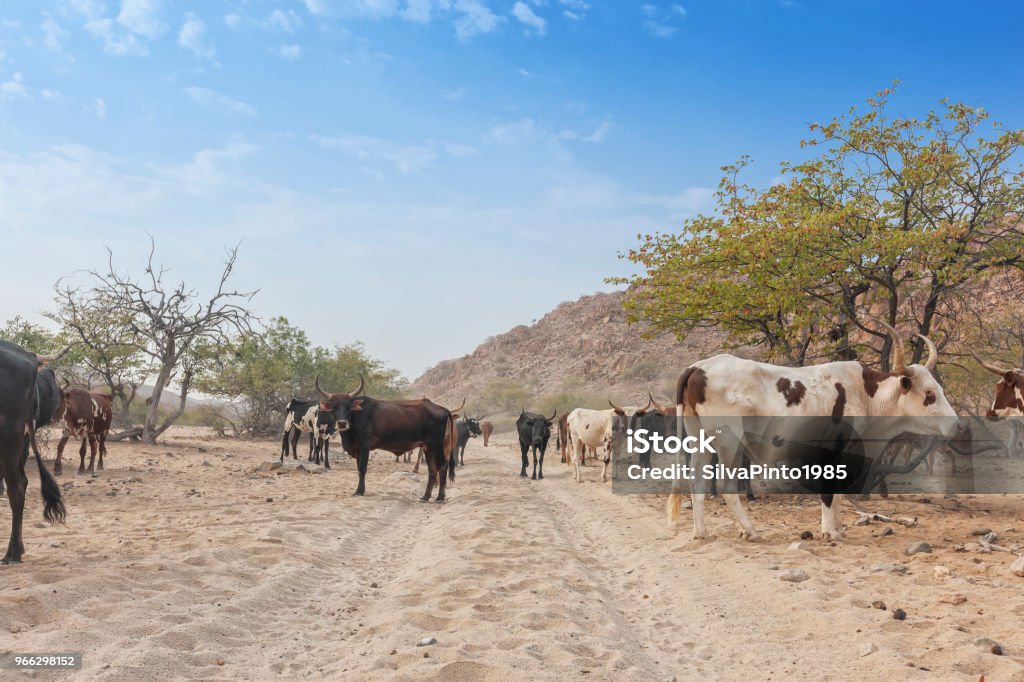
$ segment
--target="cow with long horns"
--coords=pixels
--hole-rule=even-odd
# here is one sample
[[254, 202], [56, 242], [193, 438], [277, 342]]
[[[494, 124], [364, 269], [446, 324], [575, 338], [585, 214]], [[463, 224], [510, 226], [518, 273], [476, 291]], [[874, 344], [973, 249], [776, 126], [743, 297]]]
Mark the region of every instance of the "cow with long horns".
[[604, 448], [604, 455], [601, 482], [607, 481], [607, 471], [612, 458], [611, 445], [613, 421], [617, 416], [631, 418], [646, 414], [651, 405], [650, 401], [643, 407], [620, 407], [608, 400], [611, 409], [600, 410], [577, 408], [571, 411], [566, 419], [568, 430], [566, 439], [571, 450], [571, 462], [574, 467], [574, 480], [582, 484], [582, 475], [580, 469], [586, 447], [590, 447], [595, 454], [598, 447]]
[[429, 470], [427, 485], [422, 501], [430, 501], [436, 481], [438, 488], [436, 502], [444, 502], [446, 479], [454, 480], [455, 468], [449, 464], [449, 456], [454, 447], [454, 426], [450, 411], [426, 399], [414, 400], [378, 400], [361, 394], [365, 384], [361, 375], [359, 384], [353, 392], [331, 393], [322, 388], [317, 377], [315, 384], [318, 392], [331, 406], [344, 450], [357, 460], [359, 481], [354, 495], [361, 496], [365, 494], [365, 481], [370, 450], [383, 450], [398, 455], [418, 447], [423, 447]]
[[[877, 320], [893, 341], [892, 370], [884, 373], [852, 360], [805, 367], [784, 367], [723, 354], [694, 363], [679, 376], [676, 394], [676, 413], [688, 434], [717, 433], [714, 448], [725, 467], [738, 468], [744, 449], [755, 463], [771, 464], [773, 457], [783, 456], [782, 448], [774, 447], [773, 439], [752, 440], [743, 430], [743, 417], [890, 417], [879, 421], [871, 437], [881, 443], [908, 432], [951, 439], [963, 426], [945, 397], [943, 389], [933, 376], [939, 354], [932, 340], [920, 335], [929, 350], [926, 363], [906, 365], [903, 342], [897, 331], [882, 320]], [[836, 540], [841, 537], [840, 495], [822, 493], [821, 526], [824, 535]], [[708, 537], [704, 516], [705, 481], [698, 477], [693, 483], [694, 538]], [[758, 537], [735, 492], [723, 495], [739, 525], [741, 536], [751, 539]], [[668, 500], [667, 513], [670, 527], [675, 528], [680, 512], [680, 489], [674, 488]], [[694, 470], [699, 471], [710, 462], [711, 452], [694, 453]]]
[[993, 363], [987, 362], [972, 353], [977, 361], [988, 371], [1000, 377], [995, 387], [995, 397], [991, 406], [986, 413], [986, 417], [1011, 417], [1016, 418], [1008, 420], [1010, 424], [1010, 435], [1006, 447], [1008, 456], [1012, 456], [1017, 453], [1024, 455], [1024, 446], [1021, 442], [1024, 435], [1024, 420], [1020, 419], [1024, 414], [1024, 369], [1018, 368], [1001, 367]]
[[543, 480], [543, 460], [547, 445], [550, 438], [553, 421], [557, 415], [557, 408], [551, 417], [545, 417], [541, 414], [530, 412], [523, 410], [517, 420], [516, 425], [521, 451], [522, 467], [520, 477], [526, 477], [529, 463], [528, 453], [532, 450], [533, 460], [533, 467], [532, 480]]

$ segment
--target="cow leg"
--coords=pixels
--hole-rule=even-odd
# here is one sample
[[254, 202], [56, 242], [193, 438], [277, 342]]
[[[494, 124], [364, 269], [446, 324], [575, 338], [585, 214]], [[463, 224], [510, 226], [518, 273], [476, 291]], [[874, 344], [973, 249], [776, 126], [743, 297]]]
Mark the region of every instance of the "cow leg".
[[459, 460], [460, 466], [464, 466], [464, 456], [465, 446], [460, 447], [460, 456]]
[[537, 480], [538, 451], [538, 449], [535, 445], [531, 447], [533, 463], [533, 468], [531, 478], [531, 480]]
[[602, 483], [607, 482], [607, 471], [610, 463], [611, 457], [611, 449], [610, 444], [606, 443], [604, 447], [605, 448], [605, 452], [603, 460], [603, 466], [602, 470], [601, 479]]
[[63, 451], [66, 444], [69, 439], [69, 436], [63, 435], [58, 443], [56, 459], [54, 465], [54, 475], [59, 476], [63, 474], [62, 463], [61, 459]]
[[309, 435], [309, 453], [307, 461], [313, 461], [314, 453], [314, 442], [315, 440], [313, 431], [311, 431]]
[[529, 463], [528, 450], [529, 452], [529, 445], [520, 441], [521, 453], [521, 464], [522, 464], [520, 476], [525, 478], [527, 475], [527, 470]]
[[422, 502], [427, 502], [431, 499], [435, 482], [437, 478], [438, 468], [433, 456], [432, 450], [427, 450], [424, 454], [428, 469], [428, 475], [424, 495], [420, 498]]
[[449, 465], [444, 453], [443, 440], [441, 446], [436, 451], [437, 465], [438, 493], [435, 502], [442, 503], [446, 501], [446, 486], [449, 466], [454, 466], [454, 461]]
[[288, 451], [288, 444], [289, 434], [288, 430], [283, 432], [281, 450], [280, 461], [283, 462]]
[[328, 469], [330, 468], [329, 459], [329, 441], [330, 443], [329, 437], [324, 439], [323, 444], [323, 459], [324, 467]]
[[87, 438], [84, 437], [81, 442], [79, 453], [80, 455], [80, 467], [77, 473], [85, 473], [85, 465], [84, 465], [86, 450], [86, 444]]
[[97, 457], [98, 445], [96, 436], [90, 435], [88, 438], [90, 453], [90, 462], [86, 473], [93, 473], [95, 470], [95, 461]]
[[12, 514], [12, 521], [11, 534], [7, 551], [0, 563], [5, 564], [20, 563], [24, 549], [22, 539], [22, 532], [24, 505], [28, 481], [24, 471], [24, 465], [15, 465], [11, 462], [9, 466], [4, 466], [4, 480], [6, 481], [8, 498]]
[[365, 478], [368, 466], [369, 452], [369, 447], [359, 446], [357, 460], [357, 464], [359, 476], [359, 481], [354, 496], [363, 496], [365, 493]]
[[297, 445], [299, 438], [300, 440], [301, 432], [297, 428], [293, 428], [290, 444], [291, 453], [293, 460], [297, 460]]
[[423, 456], [423, 449], [419, 448], [417, 451], [417, 455], [416, 462], [413, 469], [413, 473], [418, 473], [421, 460]]
[[842, 540], [841, 514], [840, 510], [842, 494], [830, 494], [826, 493], [821, 495], [822, 507], [821, 513], [823, 537], [827, 537], [832, 540]]
[[543, 465], [545, 450], [546, 448], [542, 447], [540, 451], [540, 464], [538, 473], [537, 477], [539, 481], [543, 479]]
[[580, 469], [580, 464], [586, 446], [582, 442], [577, 439], [572, 445], [572, 450], [571, 457], [574, 468], [574, 480], [578, 483], [582, 483], [582, 477]]
[[105, 432], [100, 434], [98, 438], [99, 446], [99, 456], [98, 469], [102, 471], [104, 468], [104, 457], [106, 453], [106, 447], [105, 443], [107, 435], [107, 433]]

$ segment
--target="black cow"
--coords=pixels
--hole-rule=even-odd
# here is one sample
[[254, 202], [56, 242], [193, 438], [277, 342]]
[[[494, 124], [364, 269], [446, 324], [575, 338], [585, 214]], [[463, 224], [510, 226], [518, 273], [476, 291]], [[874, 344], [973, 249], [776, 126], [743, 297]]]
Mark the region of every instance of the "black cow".
[[6, 483], [12, 515], [12, 529], [7, 551], [0, 564], [20, 563], [24, 552], [22, 537], [23, 514], [28, 481], [25, 471], [30, 445], [37, 462], [44, 505], [44, 518], [51, 522], [63, 522], [66, 512], [60, 489], [55, 480], [43, 464], [36, 442], [36, 428], [44, 412], [40, 395], [38, 379], [40, 366], [60, 357], [63, 352], [55, 356], [40, 356], [10, 342], [0, 340], [0, 476]]
[[314, 400], [302, 400], [294, 397], [287, 405], [285, 409], [285, 420], [282, 430], [282, 438], [281, 461], [289, 454], [289, 438], [290, 442], [290, 451], [293, 459], [297, 459], [297, 443], [302, 433], [310, 433], [308, 461], [311, 461], [313, 456], [318, 413], [320, 409], [320, 401]]
[[471, 418], [467, 416], [456, 423], [457, 435], [454, 450], [451, 457], [452, 462], [464, 466], [464, 451], [469, 439], [479, 436], [482, 432], [479, 418]]
[[521, 477], [526, 477], [526, 472], [529, 462], [528, 453], [532, 448], [533, 456], [533, 472], [531, 479], [536, 480], [543, 479], [543, 460], [546, 447], [550, 438], [552, 423], [557, 415], [557, 409], [549, 418], [540, 414], [522, 411], [516, 423], [520, 443], [522, 462]]
[[446, 473], [448, 479], [455, 480], [455, 467], [449, 465], [450, 448], [446, 447], [446, 434], [450, 434], [449, 426], [452, 421], [452, 412], [426, 399], [412, 400], [379, 400], [360, 394], [365, 385], [362, 375], [355, 391], [348, 393], [330, 393], [322, 389], [317, 378], [315, 386], [326, 402], [330, 402], [345, 451], [357, 459], [359, 482], [354, 495], [365, 495], [365, 480], [370, 450], [383, 450], [398, 455], [417, 447], [423, 446], [429, 470], [426, 490], [421, 500], [430, 501], [434, 485], [438, 484], [437, 503], [445, 500]]

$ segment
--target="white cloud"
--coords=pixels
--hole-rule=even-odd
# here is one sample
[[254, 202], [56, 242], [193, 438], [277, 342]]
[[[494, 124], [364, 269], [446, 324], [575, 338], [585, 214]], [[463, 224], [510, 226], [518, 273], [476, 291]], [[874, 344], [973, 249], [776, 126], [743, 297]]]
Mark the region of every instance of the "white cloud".
[[61, 26], [51, 15], [45, 14], [44, 20], [40, 26], [43, 32], [43, 42], [46, 47], [53, 51], [60, 51], [62, 48], [62, 42], [70, 35], [68, 31]]
[[148, 48], [145, 42], [133, 33], [124, 30], [116, 24], [114, 20], [106, 18], [87, 21], [85, 25], [86, 31], [103, 42], [103, 48], [106, 53], [116, 56], [148, 56]]
[[597, 126], [593, 132], [584, 135], [574, 130], [564, 130], [559, 134], [559, 138], [564, 140], [594, 143], [602, 143], [609, 132], [610, 132], [613, 126], [610, 121], [604, 121]]
[[213, 59], [215, 55], [215, 49], [212, 43], [206, 36], [206, 23], [200, 18], [191, 12], [186, 12], [183, 23], [178, 36], [177, 42], [179, 46], [192, 52], [198, 57], [206, 59]]
[[673, 4], [664, 9], [648, 2], [640, 6], [641, 12], [646, 19], [643, 23], [644, 27], [655, 37], [666, 39], [671, 38], [679, 29], [678, 23], [687, 20], [687, 10], [679, 4]]
[[513, 122], [495, 125], [485, 134], [485, 138], [492, 142], [500, 144], [519, 144], [532, 137], [539, 132], [539, 125], [531, 118], [524, 118]]
[[195, 86], [183, 88], [187, 96], [196, 104], [215, 111], [249, 117], [254, 117], [258, 114], [255, 109], [247, 103], [224, 94], [206, 88]]
[[544, 35], [546, 32], [546, 21], [535, 13], [528, 5], [518, 0], [513, 6], [512, 13], [520, 22], [526, 26], [535, 30], [538, 35]]
[[243, 22], [242, 16], [236, 13], [232, 13], [225, 15], [223, 19], [225, 24], [230, 30], [235, 31], [239, 30]]
[[117, 17], [117, 22], [122, 26], [135, 34], [143, 36], [151, 40], [158, 38], [167, 28], [160, 19], [162, 3], [158, 0], [122, 0], [121, 9]]
[[271, 28], [283, 31], [290, 34], [296, 32], [303, 24], [302, 18], [294, 10], [289, 9], [285, 12], [280, 9], [276, 9], [271, 12], [266, 21], [266, 25]]
[[560, 4], [563, 8], [563, 15], [574, 21], [579, 21], [583, 19], [586, 13], [590, 8], [590, 4], [583, 0], [559, 0]]
[[91, 104], [83, 107], [84, 111], [92, 114], [101, 119], [105, 119], [107, 111], [105, 101], [101, 98], [96, 98]]
[[294, 44], [284, 44], [275, 49], [274, 52], [280, 57], [288, 61], [293, 61], [299, 59], [302, 53], [302, 49], [300, 45]]
[[467, 40], [477, 35], [494, 31], [502, 21], [502, 18], [495, 14], [480, 0], [455, 0], [454, 7], [463, 15], [455, 21], [456, 36], [461, 40]]
[[363, 161], [379, 163], [383, 162], [395, 166], [401, 173], [406, 174], [421, 172], [437, 157], [436, 151], [431, 144], [411, 145], [403, 145], [379, 138], [359, 135], [327, 136], [312, 135], [311, 140], [322, 148], [341, 151]]
[[15, 72], [8, 81], [0, 83], [0, 100], [4, 100], [27, 99], [31, 97], [28, 89], [25, 85], [23, 76], [21, 72]]
[[431, 14], [432, 4], [431, 0], [407, 0], [406, 6], [400, 13], [401, 17], [408, 21], [420, 23], [428, 23], [431, 19]]
[[42, 89], [40, 92], [40, 96], [47, 100], [56, 100], [61, 98], [61, 94], [58, 90]]

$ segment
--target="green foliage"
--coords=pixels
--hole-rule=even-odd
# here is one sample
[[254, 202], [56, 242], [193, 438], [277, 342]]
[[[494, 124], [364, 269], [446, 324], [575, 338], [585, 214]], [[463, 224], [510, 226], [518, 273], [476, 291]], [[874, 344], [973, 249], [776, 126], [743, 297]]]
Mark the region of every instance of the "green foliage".
[[57, 346], [59, 342], [56, 335], [42, 327], [31, 323], [20, 316], [7, 321], [0, 331], [0, 338], [17, 344], [28, 351], [44, 354], [58, 350]]
[[649, 356], [642, 359], [622, 372], [622, 378], [628, 380], [637, 380], [650, 381], [658, 378], [663, 370], [663, 363], [657, 356]]
[[360, 373], [366, 378], [364, 392], [374, 397], [391, 398], [404, 389], [404, 380], [399, 373], [368, 355], [359, 343], [327, 349], [312, 345], [305, 332], [290, 324], [285, 317], [276, 317], [261, 332], [239, 336], [229, 347], [221, 349], [217, 356], [197, 378], [196, 388], [208, 394], [236, 401], [245, 421], [244, 429], [257, 433], [270, 432], [280, 428], [283, 409], [292, 397], [312, 397], [316, 394], [314, 384], [318, 374], [322, 388], [334, 392], [353, 390], [357, 386]]
[[511, 378], [503, 377], [492, 380], [485, 388], [480, 397], [481, 411], [490, 414], [509, 412], [519, 413], [520, 409], [524, 407], [528, 408], [531, 401], [530, 393], [523, 385]]
[[[818, 357], [849, 358], [865, 351], [850, 339], [859, 330], [882, 341], [882, 364], [888, 365], [889, 343], [866, 318], [872, 313], [926, 335], [952, 326], [950, 303], [962, 289], [994, 269], [1024, 268], [1024, 235], [1018, 217], [1024, 213], [1024, 176], [1018, 155], [1024, 143], [1024, 131], [1010, 130], [989, 122], [984, 110], [944, 101], [942, 111], [920, 118], [886, 117], [886, 104], [894, 90], [883, 90], [861, 114], [855, 109], [827, 124], [810, 126], [813, 137], [801, 145], [820, 154], [798, 164], [782, 163], [782, 182], [761, 190], [741, 184], [738, 178], [749, 160], [727, 167], [716, 195], [717, 212], [687, 221], [680, 233], [639, 236], [640, 245], [621, 256], [644, 268], [642, 274], [608, 281], [632, 285], [626, 305], [630, 321], [649, 321], [651, 334], [671, 331], [681, 338], [698, 328], [719, 327], [729, 332], [729, 345], [764, 345], [769, 355], [799, 365]], [[919, 360], [924, 344], [917, 343], [913, 360]]]

